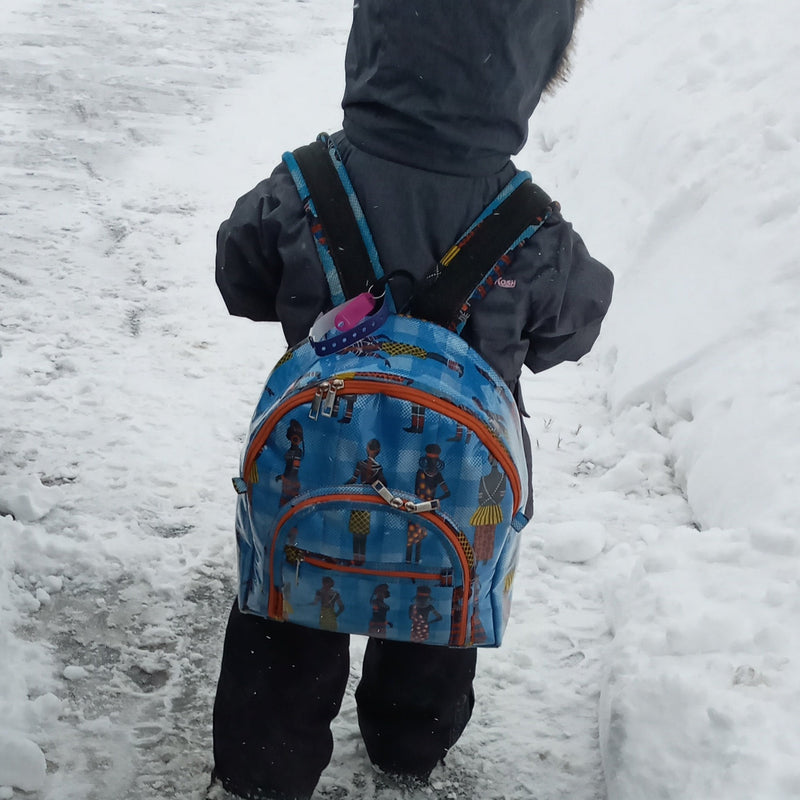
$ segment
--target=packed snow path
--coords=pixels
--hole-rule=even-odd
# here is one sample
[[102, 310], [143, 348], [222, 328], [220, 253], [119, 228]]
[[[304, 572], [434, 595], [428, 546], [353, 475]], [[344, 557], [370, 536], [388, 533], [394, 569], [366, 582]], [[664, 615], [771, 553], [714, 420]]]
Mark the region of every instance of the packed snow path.
[[[215, 230], [237, 197], [271, 170], [281, 151], [336, 126], [349, 2], [173, 2], [137, 8], [125, 3], [7, 0], [0, 9], [0, 219], [3, 229], [0, 285], [0, 799], [25, 794], [38, 800], [197, 800], [210, 768], [210, 713], [224, 623], [233, 590], [232, 488], [239, 448], [260, 384], [282, 349], [278, 327], [229, 319], [212, 283]], [[691, 446], [691, 401], [651, 409], [643, 400], [611, 415], [605, 402], [605, 366], [592, 360], [524, 380], [536, 460], [537, 516], [527, 536], [504, 648], [480, 653], [476, 716], [425, 797], [506, 800], [602, 800], [609, 800], [800, 797], [792, 650], [796, 643], [797, 548], [792, 537], [773, 530], [699, 532], [673, 477], [675, 431]], [[616, 185], [600, 159], [584, 161], [594, 180], [572, 169], [581, 140], [573, 119], [589, 105], [581, 96], [537, 132], [519, 164], [565, 176], [556, 196]], [[336, 750], [318, 797], [393, 800], [398, 795], [369, 772], [350, 696], [335, 726]], [[589, 245], [619, 256], [652, 249], [590, 219]], [[621, 31], [628, 58], [601, 66], [628, 76], [642, 50], [658, 53], [644, 37]], [[790, 153], [800, 129], [776, 116], [766, 143], [776, 153]], [[668, 242], [668, 225], [655, 214], [642, 235]], [[730, 62], [723, 37], [707, 41], [720, 65]], [[772, 206], [793, 214], [797, 203], [788, 195]], [[363, 642], [353, 641], [353, 689]], [[693, 72], [693, 92], [707, 80], [710, 68]], [[584, 233], [587, 228], [573, 200], [569, 215]], [[627, 165], [627, 155], [612, 151], [606, 163]], [[664, 82], [676, 74], [657, 66]]]

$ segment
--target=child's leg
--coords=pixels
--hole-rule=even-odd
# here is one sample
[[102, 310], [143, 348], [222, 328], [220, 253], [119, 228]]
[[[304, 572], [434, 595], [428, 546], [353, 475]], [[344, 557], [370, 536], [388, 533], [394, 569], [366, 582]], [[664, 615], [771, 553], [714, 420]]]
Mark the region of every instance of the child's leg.
[[305, 628], [288, 623], [274, 622], [240, 612], [235, 602], [227, 626], [220, 676], [214, 708], [214, 773], [226, 789], [243, 797], [302, 800], [311, 797], [321, 773], [329, 762], [333, 746], [330, 724], [339, 711], [349, 672], [349, 639], [347, 635]]
[[470, 717], [474, 703], [473, 682], [477, 654], [475, 650], [456, 649], [370, 638], [366, 650], [361, 681], [356, 692], [359, 725], [370, 758], [374, 764], [389, 773], [427, 779], [433, 769], [461, 735]]

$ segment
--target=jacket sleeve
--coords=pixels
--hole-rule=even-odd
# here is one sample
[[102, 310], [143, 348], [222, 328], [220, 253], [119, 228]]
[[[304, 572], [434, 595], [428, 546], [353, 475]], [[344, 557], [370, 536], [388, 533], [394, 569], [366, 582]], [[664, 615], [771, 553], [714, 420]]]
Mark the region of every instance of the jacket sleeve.
[[610, 305], [613, 288], [613, 276], [609, 269], [590, 256], [581, 238], [557, 210], [547, 222], [548, 233], [539, 240], [541, 245], [536, 255], [536, 275], [533, 287], [534, 302], [526, 334], [530, 345], [524, 363], [534, 372], [540, 372], [564, 361], [576, 361], [589, 352], [599, 334], [601, 325]]
[[229, 219], [222, 223], [217, 235], [216, 266], [216, 282], [230, 313], [257, 321], [281, 321], [288, 344], [292, 345], [303, 339], [318, 315], [329, 302], [329, 293], [302, 205], [288, 170], [281, 163], [268, 179], [264, 180], [237, 201]]

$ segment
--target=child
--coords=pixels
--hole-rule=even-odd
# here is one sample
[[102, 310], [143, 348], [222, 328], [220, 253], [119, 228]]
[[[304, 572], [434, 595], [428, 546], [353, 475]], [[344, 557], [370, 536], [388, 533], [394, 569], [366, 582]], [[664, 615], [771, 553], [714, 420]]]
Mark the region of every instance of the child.
[[[426, 0], [358, 0], [347, 49], [343, 131], [332, 134], [366, 215], [385, 271], [403, 268], [421, 278], [518, 171], [509, 158], [524, 146], [529, 119], [543, 91], [563, 77], [567, 51], [582, 0]], [[253, 798], [310, 798], [332, 751], [330, 724], [339, 711], [349, 672], [348, 636], [342, 633], [309, 629], [241, 613], [235, 603], [228, 622], [214, 713], [215, 780], [237, 796]], [[505, 379], [523, 413], [519, 380], [523, 364], [536, 372], [585, 355], [595, 341], [611, 298], [612, 274], [589, 255], [583, 243], [556, 207], [544, 226], [515, 256], [501, 283], [476, 305], [462, 335]], [[368, 642], [356, 698], [360, 728], [371, 762], [385, 772], [423, 782], [458, 739], [472, 714], [476, 651], [372, 638]], [[258, 320], [279, 320], [290, 346], [305, 338], [317, 316], [332, 307], [328, 288], [295, 186], [285, 166], [281, 166], [239, 201], [218, 234], [217, 281], [230, 313]], [[399, 308], [404, 304], [404, 281], [393, 287]]]

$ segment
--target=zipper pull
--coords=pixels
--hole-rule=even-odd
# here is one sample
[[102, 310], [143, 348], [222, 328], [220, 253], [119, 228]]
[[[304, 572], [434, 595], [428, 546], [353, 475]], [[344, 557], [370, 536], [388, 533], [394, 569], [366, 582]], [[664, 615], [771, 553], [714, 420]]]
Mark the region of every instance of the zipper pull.
[[390, 505], [394, 505], [395, 499], [393, 494], [380, 480], [376, 480], [371, 485], [374, 490]]
[[330, 385], [327, 381], [323, 381], [317, 388], [309, 413], [309, 418], [312, 420], [317, 420], [319, 415], [320, 408], [324, 397], [327, 392]]
[[430, 501], [415, 502], [411, 501], [406, 502], [405, 509], [411, 513], [420, 513], [434, 511], [440, 509], [440, 502], [438, 498]]
[[330, 384], [330, 386], [325, 397], [321, 412], [323, 417], [331, 417], [338, 392], [344, 388], [344, 380], [340, 379], [334, 379]]

